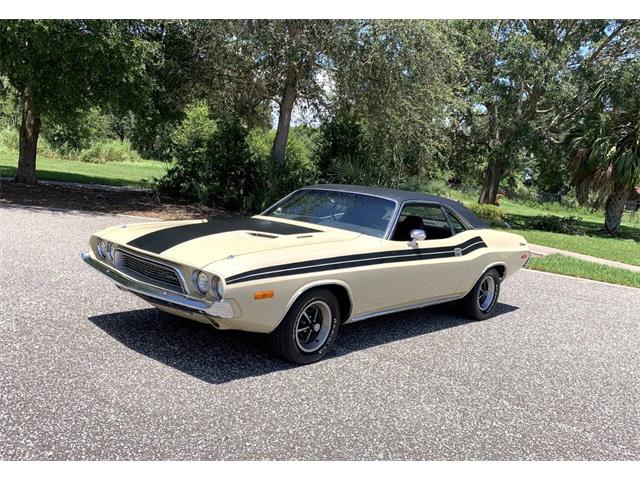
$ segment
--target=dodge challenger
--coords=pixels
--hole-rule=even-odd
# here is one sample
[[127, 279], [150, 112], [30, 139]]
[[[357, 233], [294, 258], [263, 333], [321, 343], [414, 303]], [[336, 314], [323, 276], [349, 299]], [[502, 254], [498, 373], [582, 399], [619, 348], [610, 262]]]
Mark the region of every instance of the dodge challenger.
[[527, 263], [530, 251], [524, 237], [491, 229], [460, 203], [436, 196], [400, 190], [344, 185], [316, 185], [298, 189], [258, 215], [246, 219], [241, 217], [119, 225], [91, 235], [88, 252], [82, 252], [82, 259], [114, 282], [116, 286], [141, 298], [162, 311], [224, 329], [234, 329], [267, 334], [275, 351], [290, 362], [304, 364], [319, 360], [329, 352], [342, 324], [380, 315], [457, 300], [465, 315], [475, 320], [484, 320], [493, 314], [503, 281]]

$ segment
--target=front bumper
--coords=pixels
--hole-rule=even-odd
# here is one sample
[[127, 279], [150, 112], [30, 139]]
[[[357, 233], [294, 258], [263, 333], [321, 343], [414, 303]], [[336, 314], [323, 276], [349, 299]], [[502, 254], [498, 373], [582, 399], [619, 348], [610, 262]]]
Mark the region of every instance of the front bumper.
[[172, 308], [202, 315], [213, 318], [219, 318], [228, 319], [233, 318], [234, 314], [231, 304], [225, 300], [210, 302], [203, 300], [190, 297], [186, 295], [166, 290], [141, 282], [130, 277], [97, 261], [86, 252], [82, 252], [81, 257], [83, 261], [101, 273], [105, 275], [120, 288], [139, 296], [151, 303], [156, 303]]

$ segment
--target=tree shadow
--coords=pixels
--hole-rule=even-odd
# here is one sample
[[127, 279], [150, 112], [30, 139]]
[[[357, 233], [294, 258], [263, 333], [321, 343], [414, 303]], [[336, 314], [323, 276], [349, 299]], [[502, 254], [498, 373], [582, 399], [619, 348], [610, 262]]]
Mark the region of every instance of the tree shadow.
[[[296, 367], [275, 356], [270, 349], [265, 335], [234, 331], [219, 331], [207, 325], [178, 318], [150, 308], [89, 317], [91, 322], [128, 348], [206, 382], [218, 384], [244, 378], [259, 376]], [[450, 305], [444, 305], [385, 316], [343, 326], [329, 357], [337, 357], [376, 346], [467, 324], [469, 321], [459, 316]], [[514, 306], [498, 303], [494, 318], [516, 310]]]

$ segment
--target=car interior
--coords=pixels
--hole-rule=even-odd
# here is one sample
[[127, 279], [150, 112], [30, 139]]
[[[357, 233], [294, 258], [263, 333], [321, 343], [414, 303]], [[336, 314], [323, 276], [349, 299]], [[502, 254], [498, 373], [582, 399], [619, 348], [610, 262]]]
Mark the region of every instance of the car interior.
[[445, 214], [440, 206], [436, 205], [419, 205], [415, 204], [403, 207], [395, 230], [391, 240], [398, 241], [411, 241], [410, 232], [414, 229], [422, 229], [426, 235], [426, 240], [435, 239], [443, 239], [451, 237], [455, 233], [465, 230], [458, 221], [453, 218], [453, 225], [449, 224], [449, 219]]

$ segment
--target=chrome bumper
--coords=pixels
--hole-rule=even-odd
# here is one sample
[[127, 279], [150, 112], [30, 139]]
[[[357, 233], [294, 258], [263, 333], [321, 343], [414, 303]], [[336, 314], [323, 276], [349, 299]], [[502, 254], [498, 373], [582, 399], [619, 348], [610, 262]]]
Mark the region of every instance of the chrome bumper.
[[140, 282], [97, 261], [86, 252], [82, 252], [81, 257], [83, 261], [101, 273], [105, 275], [120, 288], [135, 294], [152, 303], [157, 302], [158, 304], [215, 318], [233, 318], [233, 310], [229, 302], [225, 300], [213, 302], [208, 302], [203, 300], [195, 299], [179, 293], [163, 290], [157, 287]]

